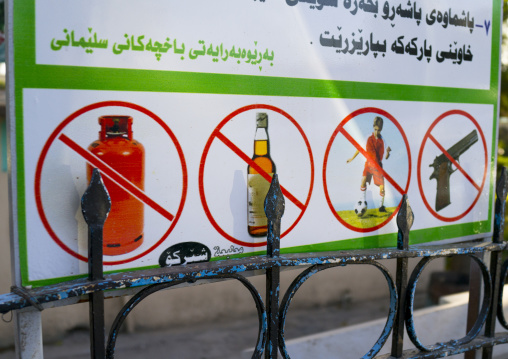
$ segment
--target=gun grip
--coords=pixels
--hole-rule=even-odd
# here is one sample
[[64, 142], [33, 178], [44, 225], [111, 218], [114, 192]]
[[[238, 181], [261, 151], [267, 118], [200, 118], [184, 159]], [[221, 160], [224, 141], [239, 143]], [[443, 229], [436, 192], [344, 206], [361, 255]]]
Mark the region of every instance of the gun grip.
[[439, 168], [439, 172], [437, 180], [437, 187], [436, 202], [435, 207], [436, 211], [439, 211], [447, 206], [451, 204], [450, 197], [450, 189], [449, 182], [451, 173], [449, 171], [449, 167], [447, 162], [443, 162]]

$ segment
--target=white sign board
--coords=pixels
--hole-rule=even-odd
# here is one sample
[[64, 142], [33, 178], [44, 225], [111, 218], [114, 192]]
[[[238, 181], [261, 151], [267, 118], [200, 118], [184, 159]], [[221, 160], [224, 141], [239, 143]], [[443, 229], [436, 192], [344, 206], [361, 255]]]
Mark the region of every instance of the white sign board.
[[266, 221], [258, 210], [271, 176], [277, 172], [285, 196], [286, 209], [282, 222], [281, 253], [396, 246], [396, 216], [403, 194], [407, 194], [415, 215], [410, 244], [481, 237], [492, 232], [499, 85], [500, 1], [418, 1], [326, 0], [246, 1], [231, 0], [145, 1], [117, 0], [107, 1], [21, 0], [14, 2], [13, 61], [9, 65], [15, 109], [11, 118], [15, 217], [19, 264], [23, 285], [44, 285], [83, 275], [87, 272], [87, 231], [79, 203], [94, 166], [100, 170], [114, 205], [106, 223], [104, 249], [105, 271], [165, 266], [259, 254], [266, 250]]

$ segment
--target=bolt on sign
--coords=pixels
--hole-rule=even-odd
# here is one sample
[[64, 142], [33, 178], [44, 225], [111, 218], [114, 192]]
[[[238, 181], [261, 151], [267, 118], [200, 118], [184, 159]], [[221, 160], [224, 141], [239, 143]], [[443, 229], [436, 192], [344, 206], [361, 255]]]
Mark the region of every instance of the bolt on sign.
[[415, 215], [411, 244], [472, 239], [492, 233], [500, 66], [501, 0], [475, 1], [316, 0], [312, 1], [196, 0], [181, 1], [9, 0], [9, 123], [16, 272], [22, 285], [40, 286], [82, 276], [87, 272], [87, 230], [79, 204], [93, 168], [99, 169], [113, 205], [104, 232], [104, 265], [107, 272], [184, 264], [263, 254], [266, 249], [267, 220], [262, 205], [272, 176], [277, 173], [287, 205], [282, 222], [281, 252], [288, 253], [396, 246], [396, 218], [403, 195], [407, 194]]

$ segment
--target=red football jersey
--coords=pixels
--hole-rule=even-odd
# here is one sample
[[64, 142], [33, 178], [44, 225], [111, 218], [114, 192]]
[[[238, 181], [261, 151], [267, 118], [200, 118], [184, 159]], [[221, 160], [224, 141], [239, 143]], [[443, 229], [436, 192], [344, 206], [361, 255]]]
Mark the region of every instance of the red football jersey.
[[383, 139], [381, 135], [380, 134], [378, 139], [373, 135], [371, 135], [368, 139], [367, 141], [366, 150], [369, 156], [377, 161], [377, 163], [381, 165], [381, 163], [384, 153], [384, 143]]

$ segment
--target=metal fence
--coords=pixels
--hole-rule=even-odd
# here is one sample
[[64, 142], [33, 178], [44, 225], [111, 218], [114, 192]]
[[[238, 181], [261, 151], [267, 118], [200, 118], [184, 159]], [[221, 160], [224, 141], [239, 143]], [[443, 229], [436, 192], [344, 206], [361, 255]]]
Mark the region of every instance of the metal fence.
[[[275, 174], [265, 202], [265, 210], [269, 223], [266, 256], [260, 256], [192, 264], [184, 266], [145, 270], [107, 275], [103, 275], [102, 235], [103, 227], [111, 205], [110, 200], [101, 180], [98, 170], [94, 170], [90, 185], [82, 198], [82, 211], [89, 228], [89, 278], [29, 290], [25, 288], [13, 287], [11, 293], [0, 295], [0, 310], [2, 314], [32, 306], [42, 311], [42, 304], [73, 298], [89, 296], [91, 358], [115, 358], [115, 345], [124, 320], [141, 301], [156, 292], [184, 283], [193, 283], [204, 280], [239, 280], [250, 293], [258, 314], [259, 326], [257, 341], [252, 358], [290, 358], [291, 354], [286, 349], [284, 333], [287, 313], [292, 300], [299, 289], [308, 279], [318, 272], [339, 266], [362, 264], [372, 265], [381, 271], [385, 278], [390, 292], [390, 301], [386, 323], [379, 338], [362, 358], [438, 358], [481, 350], [483, 359], [492, 358], [493, 349], [495, 345], [508, 343], [508, 331], [495, 333], [497, 319], [503, 328], [508, 330], [508, 325], [502, 309], [503, 286], [508, 272], [508, 260], [503, 262], [502, 254], [507, 248], [503, 239], [506, 195], [508, 190], [507, 172], [503, 169], [497, 187], [493, 238], [446, 245], [409, 246], [410, 232], [414, 217], [405, 194], [397, 216], [398, 233], [397, 248], [280, 255], [280, 224], [284, 209], [284, 199]], [[416, 333], [414, 323], [414, 302], [416, 285], [422, 272], [429, 262], [439, 257], [467, 256], [479, 265], [482, 280], [476, 285], [471, 285], [470, 298], [476, 298], [481, 301], [476, 312], [470, 299], [470, 312], [473, 316], [466, 337], [425, 346]], [[118, 314], [111, 327], [107, 341], [104, 335], [104, 290], [142, 287], [143, 288], [128, 301]], [[280, 301], [280, 272], [283, 267], [293, 267], [309, 266], [296, 277]], [[254, 270], [266, 270], [266, 297], [264, 302], [256, 288], [242, 274]], [[397, 265], [395, 276], [380, 263], [389, 259], [396, 259]], [[391, 354], [376, 356], [388, 339], [392, 332]], [[404, 349], [403, 344], [405, 329], [416, 349]], [[421, 258], [414, 270], [409, 274], [408, 263], [409, 258]], [[485, 254], [490, 254], [490, 264], [483, 260]]]

